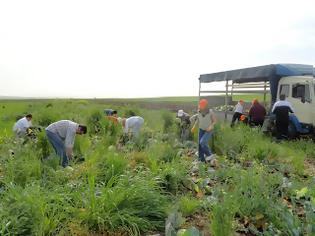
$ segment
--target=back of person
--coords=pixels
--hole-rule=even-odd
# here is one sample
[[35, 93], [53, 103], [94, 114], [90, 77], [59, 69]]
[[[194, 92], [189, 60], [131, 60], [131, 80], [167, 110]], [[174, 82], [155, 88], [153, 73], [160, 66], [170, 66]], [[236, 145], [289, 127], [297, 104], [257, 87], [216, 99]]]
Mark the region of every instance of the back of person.
[[127, 126], [130, 128], [137, 124], [141, 124], [145, 121], [144, 120], [142, 117], [138, 116], [133, 116], [128, 118], [127, 117], [126, 122]]
[[289, 107], [285, 106], [280, 106], [282, 107], [276, 107], [274, 111], [274, 113], [276, 116], [276, 120], [279, 121], [285, 122], [288, 123], [289, 121], [289, 109], [290, 111]]
[[280, 121], [284, 123], [289, 123], [289, 114], [290, 112], [293, 113], [293, 109], [291, 105], [288, 101], [282, 100], [279, 101], [275, 103], [273, 108], [272, 111], [276, 116], [276, 121]]
[[266, 113], [266, 109], [259, 103], [255, 103], [257, 104], [253, 104], [249, 112], [249, 116], [251, 117], [251, 121], [258, 122], [264, 121], [264, 120]]
[[23, 131], [27, 131], [25, 130], [32, 125], [30, 121], [28, 121], [26, 117], [22, 117], [24, 118], [19, 119], [15, 124], [13, 128], [13, 131], [17, 131], [19, 130], [25, 132]]
[[67, 136], [72, 135], [74, 136], [78, 127], [78, 124], [69, 120], [61, 120], [59, 121], [58, 121], [49, 125], [46, 129], [47, 130], [58, 135], [60, 138], [65, 139], [66, 139]]

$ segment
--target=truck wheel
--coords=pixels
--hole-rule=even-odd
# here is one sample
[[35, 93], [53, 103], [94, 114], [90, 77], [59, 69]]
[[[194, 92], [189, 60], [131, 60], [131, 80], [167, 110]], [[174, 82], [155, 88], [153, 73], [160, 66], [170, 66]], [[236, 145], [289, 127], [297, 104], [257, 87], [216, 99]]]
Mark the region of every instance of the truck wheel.
[[294, 124], [291, 122], [289, 122], [288, 131], [288, 139], [294, 139], [298, 137], [298, 133], [296, 128]]

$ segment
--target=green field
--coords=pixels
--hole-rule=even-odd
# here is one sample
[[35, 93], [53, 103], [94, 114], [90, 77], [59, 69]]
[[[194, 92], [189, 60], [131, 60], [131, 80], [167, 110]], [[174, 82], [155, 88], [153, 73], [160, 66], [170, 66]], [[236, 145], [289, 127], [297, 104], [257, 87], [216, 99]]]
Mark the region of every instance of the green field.
[[[183, 143], [179, 142], [179, 131], [174, 112], [164, 109], [163, 102], [198, 102], [195, 97], [136, 100], [42, 100], [0, 101], [0, 235], [89, 235], [93, 236], [106, 235], [181, 235], [185, 236], [206, 235], [224, 236], [233, 235], [295, 235], [315, 235], [315, 152], [314, 143], [310, 140], [301, 140], [279, 143], [273, 142], [271, 137], [266, 137], [258, 130], [243, 126], [237, 126], [232, 129], [226, 124], [221, 123], [216, 125], [211, 145], [218, 158], [212, 165], [197, 162], [195, 155], [197, 149], [195, 133], [192, 141]], [[17, 118], [27, 113], [33, 113], [33, 124], [44, 128], [52, 122], [63, 119], [69, 119], [88, 126], [88, 134], [77, 137], [74, 149], [75, 155], [86, 158], [84, 162], [71, 161], [72, 171], [61, 167], [43, 131], [38, 133], [36, 139], [23, 143], [12, 135], [12, 127]], [[122, 128], [106, 120], [102, 111], [106, 108], [116, 108], [120, 116], [127, 117], [134, 114], [144, 117], [145, 123], [139, 138], [122, 143]], [[162, 102], [161, 108], [153, 110], [142, 106], [142, 102]]]

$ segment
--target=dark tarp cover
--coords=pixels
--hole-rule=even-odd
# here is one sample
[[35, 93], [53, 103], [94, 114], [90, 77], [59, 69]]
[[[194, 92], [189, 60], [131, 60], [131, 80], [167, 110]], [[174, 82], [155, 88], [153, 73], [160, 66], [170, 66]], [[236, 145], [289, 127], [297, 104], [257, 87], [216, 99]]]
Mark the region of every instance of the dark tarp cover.
[[272, 102], [275, 102], [276, 98], [277, 90], [278, 83], [281, 77], [289, 76], [310, 75], [314, 75], [314, 69], [312, 65], [292, 64], [272, 64], [268, 65], [248, 68], [234, 70], [228, 71], [209, 74], [205, 74], [201, 75], [199, 79], [201, 83], [205, 83], [216, 82], [222, 81], [231, 80], [237, 83], [259, 82], [270, 81], [270, 89], [272, 97]]

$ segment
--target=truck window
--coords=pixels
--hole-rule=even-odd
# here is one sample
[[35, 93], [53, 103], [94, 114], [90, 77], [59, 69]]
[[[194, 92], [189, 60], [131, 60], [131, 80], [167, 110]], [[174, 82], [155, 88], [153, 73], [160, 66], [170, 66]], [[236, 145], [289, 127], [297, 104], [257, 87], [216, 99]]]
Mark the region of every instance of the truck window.
[[289, 95], [289, 85], [285, 84], [282, 84], [281, 86], [280, 84], [279, 98], [281, 94], [284, 94], [287, 98]]
[[294, 84], [292, 87], [292, 97], [295, 98], [305, 98], [306, 100], [310, 100], [310, 90], [309, 85], [298, 84]]

